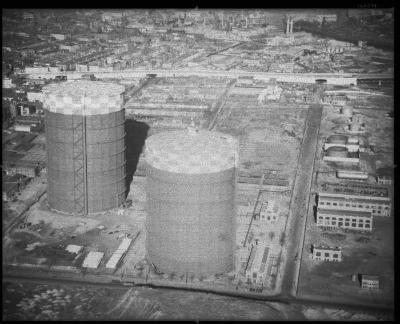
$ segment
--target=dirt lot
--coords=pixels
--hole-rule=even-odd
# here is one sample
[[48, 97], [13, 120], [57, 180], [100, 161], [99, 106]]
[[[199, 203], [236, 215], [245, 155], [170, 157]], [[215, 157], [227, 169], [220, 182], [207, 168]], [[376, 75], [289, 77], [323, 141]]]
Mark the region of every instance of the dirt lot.
[[281, 304], [227, 297], [210, 294], [164, 289], [138, 288], [99, 288], [76, 285], [49, 285], [28, 283], [20, 284], [3, 282], [2, 288], [3, 296], [3, 320], [211, 320], [291, 320], [390, 320], [391, 318], [377, 314], [372, 314], [319, 307], [313, 307]]
[[[326, 296], [330, 298], [336, 298], [342, 301], [346, 300], [372, 303], [393, 304], [394, 294], [394, 217], [373, 217], [373, 232], [364, 234], [353, 232], [342, 233], [342, 236], [318, 229], [314, 217], [314, 208], [310, 208], [307, 223], [306, 235], [300, 274], [299, 287], [299, 295]], [[384, 113], [372, 110], [367, 113], [372, 117], [366, 117], [365, 121], [369, 131], [359, 139], [364, 143], [370, 143], [372, 139], [382, 144], [385, 141], [389, 141], [393, 133], [387, 129], [384, 134], [375, 132], [380, 124], [388, 126], [384, 118]], [[342, 246], [343, 261], [339, 263], [334, 263], [318, 261], [312, 261], [311, 256], [311, 244], [319, 245]], [[325, 108], [321, 130], [319, 148], [323, 142], [323, 138], [335, 133], [335, 129], [345, 122], [338, 114], [337, 108]], [[379, 276], [381, 289], [377, 292], [369, 292], [361, 289], [359, 281], [352, 281], [352, 274], [370, 274]], [[370, 158], [366, 160], [367, 171], [372, 172], [375, 168], [374, 159]], [[316, 165], [319, 172], [331, 169], [321, 160]], [[390, 162], [390, 154], [386, 153], [385, 157], [389, 157], [386, 164]], [[315, 204], [315, 199], [311, 199], [311, 203]], [[370, 121], [376, 117], [375, 122]], [[318, 182], [323, 178], [319, 177]], [[388, 146], [390, 151], [390, 143]]]
[[101, 288], [60, 285], [16, 284], [4, 283], [3, 288], [4, 305], [3, 314], [3, 320], [132, 320], [136, 319], [149, 320], [166, 320], [171, 319], [180, 320], [184, 319], [199, 320], [215, 319], [220, 320], [244, 320], [248, 319], [257, 320], [282, 320], [286, 318], [304, 319], [299, 307], [288, 306], [214, 295], [203, 293], [195, 293], [165, 289], [161, 290], [148, 288], [131, 289], [123, 288]]

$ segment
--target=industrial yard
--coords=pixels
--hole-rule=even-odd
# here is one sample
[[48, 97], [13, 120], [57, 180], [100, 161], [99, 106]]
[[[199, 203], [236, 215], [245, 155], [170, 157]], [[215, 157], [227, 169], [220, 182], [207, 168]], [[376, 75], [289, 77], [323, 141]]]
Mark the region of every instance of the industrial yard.
[[[316, 223], [316, 195], [312, 196], [309, 209], [300, 275], [299, 296], [319, 296], [323, 298], [381, 303], [389, 303], [394, 297], [394, 265], [392, 257], [394, 253], [394, 229], [393, 209], [390, 217], [379, 216], [374, 218], [373, 228], [372, 232], [360, 232], [349, 230], [338, 230], [320, 229]], [[318, 145], [321, 153], [317, 157], [315, 163], [317, 167], [312, 190], [315, 194], [324, 183], [346, 184], [349, 180], [337, 178], [335, 174], [337, 169], [345, 169], [365, 172], [370, 175], [364, 182], [375, 183], [380, 168], [388, 166], [389, 161], [393, 161], [393, 120], [385, 117], [385, 112], [393, 110], [393, 102], [388, 98], [378, 101], [375, 96], [367, 93], [362, 99], [367, 107], [359, 109], [355, 108], [353, 113], [362, 115], [366, 131], [356, 136], [360, 144], [366, 148], [360, 155], [360, 164], [348, 167], [342, 163], [323, 162], [321, 158], [323, 154], [323, 145], [328, 137], [333, 134], [344, 134], [351, 136], [345, 129], [350, 119], [342, 113], [339, 107], [325, 107]], [[317, 262], [311, 259], [312, 245], [317, 243], [322, 245], [333, 246], [341, 246], [343, 253], [343, 261], [335, 264]], [[379, 274], [381, 286], [379, 291], [360, 291], [360, 274], [364, 273]], [[381, 190], [386, 186], [376, 186], [375, 191]], [[321, 295], [321, 291], [328, 291], [328, 295]], [[382, 152], [373, 155], [374, 151]], [[374, 108], [369, 108], [374, 102]]]
[[[135, 12], [125, 15], [95, 11], [76, 17], [69, 10], [64, 19], [88, 22], [89, 37], [82, 31], [66, 39], [60, 31], [38, 38], [52, 46], [38, 47], [18, 38], [13, 46], [7, 34], [6, 61], [14, 64], [13, 70], [3, 75], [3, 180], [3, 274], [11, 281], [3, 284], [5, 320], [197, 319], [307, 319], [385, 319], [394, 306], [394, 198], [393, 51], [357, 42], [322, 38], [319, 32], [332, 32], [325, 24], [339, 24], [340, 15], [327, 13], [288, 13], [280, 16], [245, 14], [241, 11], [198, 16], [188, 11], [167, 29], [169, 11], [137, 17]], [[27, 21], [47, 19], [24, 11], [23, 15], [8, 13], [6, 27], [18, 18]], [[386, 13], [373, 23], [387, 25], [391, 16]], [[14, 62], [10, 55], [21, 50], [24, 62]], [[36, 57], [34, 65], [25, 62], [28, 57]], [[306, 32], [315, 28], [320, 23], [318, 34]], [[82, 44], [90, 39], [93, 49]], [[86, 22], [75, 28], [84, 30]], [[58, 15], [49, 14], [50, 22]], [[11, 283], [19, 278], [25, 282]]]

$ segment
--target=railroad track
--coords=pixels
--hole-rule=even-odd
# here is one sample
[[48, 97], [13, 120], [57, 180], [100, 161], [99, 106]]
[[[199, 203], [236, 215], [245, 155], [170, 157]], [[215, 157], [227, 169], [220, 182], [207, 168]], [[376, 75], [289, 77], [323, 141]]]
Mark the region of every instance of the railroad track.
[[394, 311], [394, 307], [374, 304], [367, 304], [363, 305], [352, 303], [336, 302], [328, 300], [305, 298], [286, 297], [281, 295], [269, 296], [250, 293], [230, 292], [223, 292], [211, 291], [207, 289], [200, 289], [179, 287], [163, 286], [145, 283], [141, 284], [136, 284], [132, 283], [128, 284], [120, 281], [104, 282], [85, 282], [81, 280], [68, 279], [64, 278], [54, 278], [47, 276], [42, 278], [36, 277], [36, 278], [7, 272], [3, 274], [3, 282], [12, 282], [21, 283], [26, 282], [40, 284], [63, 284], [76, 286], [103, 287], [113, 289], [129, 289], [133, 287], [146, 287], [154, 289], [164, 289], [208, 293], [222, 296], [240, 298], [248, 300], [256, 300], [260, 301], [281, 303], [289, 305], [300, 305], [312, 307], [325, 307], [341, 309], [350, 311], [389, 315], [393, 316]]

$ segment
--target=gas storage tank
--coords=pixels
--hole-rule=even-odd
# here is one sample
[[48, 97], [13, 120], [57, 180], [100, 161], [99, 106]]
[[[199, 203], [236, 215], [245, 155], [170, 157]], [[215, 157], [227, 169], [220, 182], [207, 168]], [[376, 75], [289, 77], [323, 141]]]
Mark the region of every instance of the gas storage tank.
[[235, 195], [238, 154], [238, 142], [232, 137], [222, 133], [203, 130], [198, 131], [189, 129], [182, 131], [173, 131], [156, 134], [147, 138], [145, 145], [147, 209], [146, 228], [146, 258], [162, 273], [191, 274], [197, 276], [217, 274], [233, 270], [236, 241], [236, 218]]
[[337, 134], [335, 134], [328, 137], [327, 143], [331, 144], [346, 145], [348, 136]]
[[339, 157], [344, 158], [348, 157], [348, 149], [344, 147], [340, 146], [332, 146], [334, 147], [330, 147], [327, 151], [327, 156], [334, 157]]
[[125, 176], [125, 112], [122, 106], [123, 100], [121, 95], [125, 88], [118, 84], [95, 81], [89, 81], [79, 80], [51, 84], [43, 88], [44, 98], [45, 123], [48, 158], [47, 170], [48, 182], [48, 201], [50, 209], [71, 214], [85, 215], [91, 213], [102, 212], [119, 206], [124, 202], [126, 193]]

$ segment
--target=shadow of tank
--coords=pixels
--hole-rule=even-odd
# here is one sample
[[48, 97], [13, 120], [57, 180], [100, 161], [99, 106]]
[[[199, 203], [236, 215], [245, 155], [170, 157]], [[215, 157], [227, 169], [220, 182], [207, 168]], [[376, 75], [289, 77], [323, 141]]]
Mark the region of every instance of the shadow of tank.
[[131, 119], [126, 119], [125, 124], [125, 131], [126, 135], [125, 139], [126, 153], [126, 196], [128, 195], [131, 182], [135, 173], [137, 169], [139, 158], [143, 150], [144, 144], [149, 132], [149, 125], [143, 122], [139, 122], [135, 120]]

